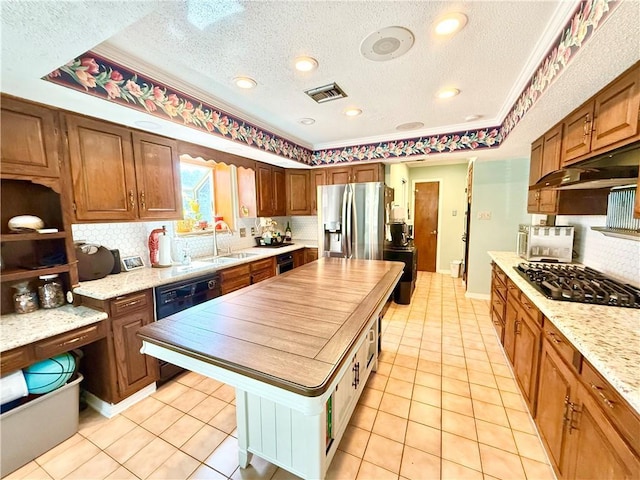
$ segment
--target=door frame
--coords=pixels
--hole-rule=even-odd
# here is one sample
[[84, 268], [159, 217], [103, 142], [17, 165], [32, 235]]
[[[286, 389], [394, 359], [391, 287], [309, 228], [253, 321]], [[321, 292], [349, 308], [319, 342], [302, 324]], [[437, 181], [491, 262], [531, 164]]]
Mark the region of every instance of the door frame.
[[444, 182], [442, 178], [416, 179], [411, 178], [412, 189], [411, 187], [411, 197], [412, 214], [411, 223], [414, 229], [414, 235], [415, 233], [415, 192], [417, 183], [438, 183], [438, 217], [437, 230], [438, 232], [436, 246], [436, 273], [446, 274], [450, 273], [450, 269], [442, 270], [438, 268], [440, 266], [441, 246], [441, 232], [443, 212], [442, 207], [442, 194]]

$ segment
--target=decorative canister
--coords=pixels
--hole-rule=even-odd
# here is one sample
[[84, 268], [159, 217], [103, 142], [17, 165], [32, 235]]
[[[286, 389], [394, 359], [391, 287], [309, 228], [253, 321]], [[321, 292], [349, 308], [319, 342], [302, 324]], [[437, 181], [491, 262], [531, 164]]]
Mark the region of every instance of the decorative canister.
[[42, 281], [38, 288], [38, 295], [41, 307], [47, 309], [59, 307], [65, 304], [65, 298], [62, 283], [57, 274], [50, 275], [43, 275], [38, 278]]
[[28, 281], [23, 281], [12, 286], [16, 291], [13, 296], [15, 312], [19, 314], [28, 313], [32, 312], [38, 309], [38, 298], [37, 294], [29, 285]]

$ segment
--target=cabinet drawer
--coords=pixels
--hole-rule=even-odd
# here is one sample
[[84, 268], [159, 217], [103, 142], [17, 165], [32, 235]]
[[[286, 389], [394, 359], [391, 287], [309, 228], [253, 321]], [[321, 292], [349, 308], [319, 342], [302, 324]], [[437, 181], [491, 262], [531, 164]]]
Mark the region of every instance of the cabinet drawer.
[[248, 274], [244, 276], [239, 276], [233, 277], [229, 279], [223, 280], [221, 288], [223, 295], [245, 287], [251, 285], [251, 276]]
[[111, 301], [111, 317], [119, 317], [132, 311], [147, 307], [151, 302], [150, 295], [150, 291], [144, 291], [146, 292], [141, 292], [116, 298], [115, 300]]
[[271, 269], [265, 269], [267, 270], [256, 271], [258, 272], [253, 272], [251, 275], [251, 283], [254, 284], [272, 277], [275, 275]]
[[509, 296], [516, 300], [520, 300], [521, 294], [521, 292], [519, 288], [512, 280], [508, 279], [507, 279], [506, 283], [506, 287], [508, 296]]
[[45, 341], [39, 342], [34, 346], [36, 359], [39, 360], [45, 359], [91, 343], [105, 336], [105, 321], [101, 322], [77, 329], [54, 337]]
[[274, 269], [275, 257], [270, 258], [256, 261], [250, 264], [250, 271], [253, 273], [261, 270], [265, 270]]
[[572, 365], [578, 372], [580, 372], [582, 360], [582, 356], [548, 319], [544, 318], [544, 322], [543, 335], [567, 363], [568, 365]]
[[27, 345], [4, 352], [0, 353], [0, 371], [3, 375], [22, 368], [26, 367], [35, 361], [35, 359], [31, 347]]
[[525, 312], [538, 326], [542, 326], [542, 315], [540, 311], [535, 306], [525, 295], [521, 293], [520, 297], [520, 301], [522, 308], [523, 312]]
[[250, 274], [250, 264], [245, 264], [234, 267], [222, 270], [220, 273], [223, 284], [227, 281], [234, 278], [246, 276], [248, 279]]
[[495, 293], [501, 297], [503, 301], [506, 301], [507, 297], [507, 288], [504, 284], [500, 282], [499, 278], [495, 275], [494, 276], [494, 280], [492, 284], [492, 287]]
[[493, 272], [494, 274], [495, 279], [504, 285], [506, 285], [507, 279], [507, 275], [498, 267], [494, 264]]
[[504, 311], [506, 303], [503, 298], [498, 295], [494, 287], [494, 294], [492, 297], [492, 303], [491, 305], [493, 312], [494, 310], [502, 322], [504, 319]]
[[581, 378], [597, 402], [602, 408], [606, 416], [610, 418], [615, 425], [635, 451], [636, 453], [640, 453], [640, 418], [633, 413], [631, 409], [615, 390], [610, 385], [589, 363], [585, 361], [582, 368]]

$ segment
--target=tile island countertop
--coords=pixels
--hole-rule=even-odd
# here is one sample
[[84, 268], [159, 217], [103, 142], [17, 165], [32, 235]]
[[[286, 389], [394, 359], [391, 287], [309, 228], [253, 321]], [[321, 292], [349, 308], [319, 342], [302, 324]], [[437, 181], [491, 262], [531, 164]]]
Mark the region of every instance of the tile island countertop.
[[624, 308], [553, 300], [547, 298], [540, 293], [512, 268], [524, 261], [517, 254], [510, 252], [488, 252], [489, 255], [516, 285], [580, 352], [584, 357], [636, 411], [640, 413], [640, 309]]

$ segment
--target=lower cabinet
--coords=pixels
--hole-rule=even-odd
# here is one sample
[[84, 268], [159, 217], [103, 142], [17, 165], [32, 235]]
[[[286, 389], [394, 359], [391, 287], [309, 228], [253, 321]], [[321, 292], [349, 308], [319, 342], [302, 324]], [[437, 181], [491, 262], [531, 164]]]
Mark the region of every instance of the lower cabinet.
[[221, 289], [223, 295], [227, 294], [244, 287], [251, 285], [251, 270], [249, 264], [244, 264], [237, 266], [221, 270], [220, 274], [221, 282]]
[[266, 259], [261, 260], [250, 263], [251, 279], [251, 284], [254, 284], [272, 277], [276, 275], [276, 264], [275, 257], [271, 257]]
[[309, 263], [318, 259], [318, 249], [316, 248], [305, 248], [304, 252], [305, 258], [304, 264]]
[[305, 258], [305, 249], [300, 249], [293, 252], [292, 252], [294, 264], [294, 268], [300, 267], [306, 263]]
[[102, 400], [111, 403], [117, 403], [154, 382], [158, 379], [159, 371], [157, 359], [140, 353], [142, 342], [137, 336], [137, 332], [141, 327], [154, 321], [153, 295], [151, 289], [122, 296], [109, 300], [98, 300], [82, 297], [82, 304], [105, 311], [109, 314], [109, 328], [106, 338], [88, 345], [84, 349], [84, 356], [80, 363], [85, 378], [84, 388]]

